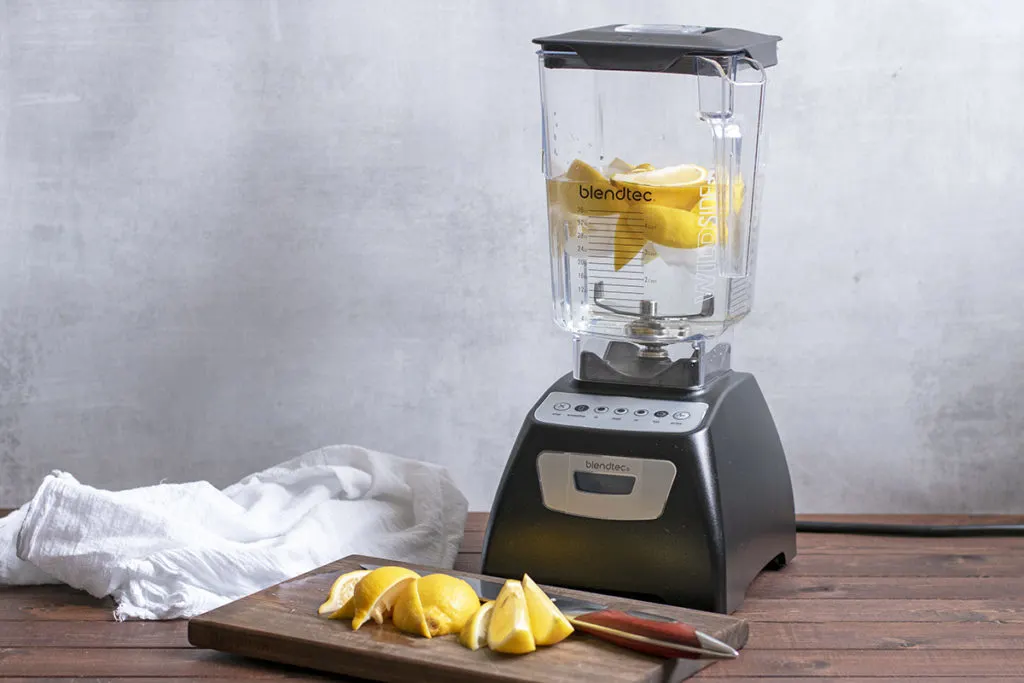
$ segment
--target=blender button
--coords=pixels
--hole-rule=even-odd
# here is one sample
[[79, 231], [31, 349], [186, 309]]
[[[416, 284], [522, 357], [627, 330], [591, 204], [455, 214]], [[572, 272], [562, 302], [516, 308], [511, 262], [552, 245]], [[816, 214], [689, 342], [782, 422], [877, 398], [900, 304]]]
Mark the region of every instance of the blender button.
[[641, 408], [634, 411], [634, 414], [638, 416], [643, 416], [647, 415], [649, 411], [646, 409]]
[[580, 412], [584, 412], [588, 410], [589, 406], [585, 404], [580, 404], [575, 406], [575, 411]]
[[620, 415], [624, 414], [628, 412], [628, 409], [619, 407], [621, 408], [616, 408], [614, 411], [615, 414]]
[[663, 410], [659, 410], [654, 413], [654, 417], [661, 418], [668, 416], [668, 411]]
[[566, 402], [561, 402], [556, 404], [552, 408], [557, 411], [562, 411], [567, 410], [571, 408], [570, 404]]
[[683, 411], [679, 411], [674, 413], [672, 417], [678, 420], [684, 420], [690, 417], [690, 413]]
[[604, 413], [608, 411], [608, 407], [606, 406], [599, 406], [594, 409], [596, 413]]

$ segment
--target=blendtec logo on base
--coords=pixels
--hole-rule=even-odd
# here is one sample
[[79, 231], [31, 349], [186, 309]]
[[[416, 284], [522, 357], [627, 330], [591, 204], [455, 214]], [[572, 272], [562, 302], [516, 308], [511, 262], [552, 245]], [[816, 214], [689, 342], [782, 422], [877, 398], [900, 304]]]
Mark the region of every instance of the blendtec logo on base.
[[623, 472], [630, 472], [631, 470], [629, 466], [623, 465], [616, 463], [610, 463], [587, 460], [585, 462], [585, 467], [589, 470]]

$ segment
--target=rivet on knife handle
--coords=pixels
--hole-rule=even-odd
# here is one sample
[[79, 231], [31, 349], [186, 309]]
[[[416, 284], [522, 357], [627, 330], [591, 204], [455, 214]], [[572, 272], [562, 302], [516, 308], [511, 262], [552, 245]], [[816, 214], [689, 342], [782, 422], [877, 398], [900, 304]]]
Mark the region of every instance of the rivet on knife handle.
[[648, 654], [671, 658], [700, 659], [704, 658], [729, 659], [738, 656], [738, 652], [730, 646], [683, 623], [668, 623], [636, 618], [618, 610], [602, 610], [569, 618], [574, 627], [581, 631], [623, 647]]

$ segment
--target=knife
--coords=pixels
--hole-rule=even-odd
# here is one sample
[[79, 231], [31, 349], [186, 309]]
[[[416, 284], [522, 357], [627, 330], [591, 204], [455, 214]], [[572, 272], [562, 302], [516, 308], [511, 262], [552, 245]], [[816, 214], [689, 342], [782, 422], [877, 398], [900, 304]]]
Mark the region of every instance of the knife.
[[[614, 610], [603, 604], [554, 595], [548, 596], [576, 629], [628, 649], [667, 658], [704, 659], [731, 659], [738, 656], [737, 650], [722, 641], [679, 621], [663, 616], [635, 610]], [[444, 573], [466, 581], [482, 600], [495, 600], [505, 582], [465, 577], [441, 570], [431, 569], [435, 573]], [[386, 565], [360, 564], [361, 569], [372, 570]]]

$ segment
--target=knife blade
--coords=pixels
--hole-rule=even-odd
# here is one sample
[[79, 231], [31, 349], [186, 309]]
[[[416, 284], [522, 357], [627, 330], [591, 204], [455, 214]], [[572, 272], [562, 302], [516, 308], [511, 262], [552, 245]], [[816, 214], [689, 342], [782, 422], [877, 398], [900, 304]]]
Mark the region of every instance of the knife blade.
[[[576, 629], [628, 649], [669, 658], [699, 659], [703, 658], [730, 659], [737, 657], [738, 653], [733, 647], [687, 624], [671, 618], [640, 611], [611, 609], [608, 605], [569, 597], [547, 595]], [[459, 576], [452, 572], [431, 568], [432, 573], [443, 573], [466, 581], [481, 600], [495, 600], [505, 583], [482, 578]], [[365, 570], [373, 570], [386, 565], [364, 563], [359, 566]]]

